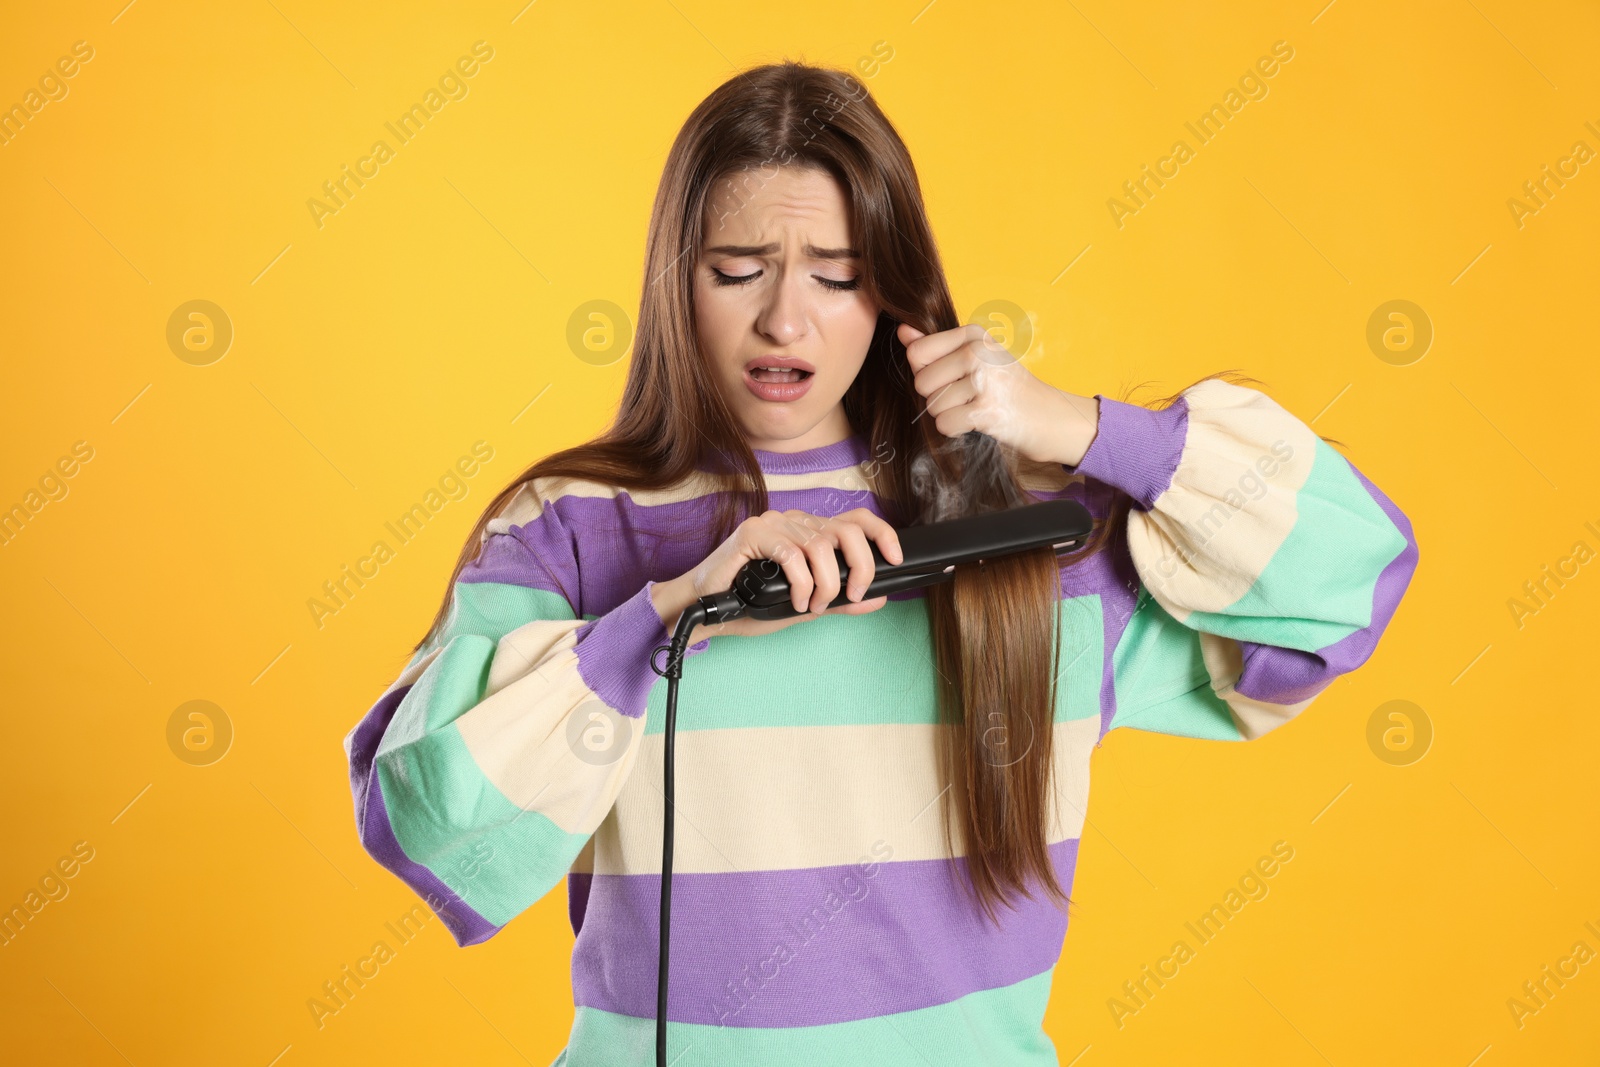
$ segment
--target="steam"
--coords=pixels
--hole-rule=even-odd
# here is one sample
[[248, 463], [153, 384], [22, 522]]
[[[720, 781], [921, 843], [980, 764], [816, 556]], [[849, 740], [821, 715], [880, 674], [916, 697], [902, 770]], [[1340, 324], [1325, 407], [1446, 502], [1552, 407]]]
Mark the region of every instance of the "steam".
[[[941, 438], [933, 452], [918, 454], [911, 463], [911, 490], [920, 507], [920, 521], [927, 523], [1019, 507], [1030, 502], [1015, 484], [1011, 466], [1003, 449], [994, 437], [971, 430], [957, 438]], [[954, 468], [954, 482], [942, 473], [943, 465]]]
[[[913, 457], [910, 470], [911, 492], [918, 505], [920, 521], [928, 523], [1020, 507], [1033, 502], [1016, 484], [1017, 466], [1014, 453], [991, 434], [971, 430], [955, 438], [934, 432], [929, 450]], [[999, 368], [1014, 369], [1018, 359], [991, 333], [984, 335], [980, 364], [971, 371], [973, 386], [982, 393], [987, 375], [1000, 373]], [[1010, 315], [1011, 320], [1025, 322], [1030, 328], [1027, 343], [1031, 343], [1031, 318], [1017, 308]], [[1002, 394], [1014, 384], [1006, 374], [994, 383]], [[1009, 405], [1001, 404], [998, 418], [1015, 419], [1015, 412]], [[1005, 431], [1010, 427], [1001, 425], [990, 430]]]

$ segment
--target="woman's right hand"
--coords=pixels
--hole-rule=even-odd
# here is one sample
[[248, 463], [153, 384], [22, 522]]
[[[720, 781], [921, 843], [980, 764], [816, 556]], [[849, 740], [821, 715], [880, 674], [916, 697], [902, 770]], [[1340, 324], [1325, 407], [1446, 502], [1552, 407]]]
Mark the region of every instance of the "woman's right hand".
[[[740, 570], [752, 560], [769, 559], [781, 565], [789, 582], [793, 604], [801, 614], [778, 620], [744, 618], [713, 625], [696, 625], [690, 639], [691, 645], [713, 635], [752, 636], [769, 633], [821, 614], [861, 614], [879, 609], [887, 602], [887, 595], [863, 602], [859, 598], [873, 579], [875, 566], [868, 538], [876, 542], [883, 557], [893, 565], [904, 560], [897, 534], [888, 522], [868, 509], [858, 508], [828, 518], [796, 510], [767, 512], [747, 519], [698, 566], [678, 578], [652, 586], [652, 601], [671, 635], [683, 610], [702, 596], [729, 590]], [[829, 609], [845, 579], [839, 572], [835, 548], [843, 554], [848, 565], [847, 594], [852, 602]]]

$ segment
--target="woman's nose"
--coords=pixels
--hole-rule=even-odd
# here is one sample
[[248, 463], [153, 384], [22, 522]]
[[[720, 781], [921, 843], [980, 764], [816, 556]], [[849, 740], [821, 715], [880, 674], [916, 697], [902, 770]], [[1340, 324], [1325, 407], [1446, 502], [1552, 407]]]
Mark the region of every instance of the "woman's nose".
[[768, 301], [758, 317], [757, 328], [762, 334], [778, 344], [788, 344], [802, 336], [806, 329], [804, 301], [797, 282], [792, 276], [786, 277], [771, 289]]

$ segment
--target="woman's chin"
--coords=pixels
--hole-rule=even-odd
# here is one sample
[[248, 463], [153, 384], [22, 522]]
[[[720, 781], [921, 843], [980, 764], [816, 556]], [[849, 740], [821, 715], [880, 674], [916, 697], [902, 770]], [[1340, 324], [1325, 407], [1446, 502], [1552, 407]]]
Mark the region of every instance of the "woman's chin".
[[779, 413], [764, 413], [764, 417], [744, 420], [743, 425], [746, 440], [753, 448], [765, 451], [795, 451], [798, 447], [794, 443], [814, 428], [820, 420], [803, 418], [799, 412], [787, 411]]

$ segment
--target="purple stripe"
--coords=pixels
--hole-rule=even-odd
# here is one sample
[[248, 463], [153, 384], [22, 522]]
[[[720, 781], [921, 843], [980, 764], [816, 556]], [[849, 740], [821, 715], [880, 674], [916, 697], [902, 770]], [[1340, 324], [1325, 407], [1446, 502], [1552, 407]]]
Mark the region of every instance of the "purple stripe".
[[1080, 473], [1120, 489], [1129, 495], [1141, 510], [1149, 510], [1170, 485], [1183, 453], [1188, 423], [1188, 402], [1183, 396], [1167, 408], [1157, 410], [1115, 400], [1096, 394], [1100, 409], [1096, 435], [1078, 465], [1063, 465], [1068, 472]]
[[481, 916], [428, 869], [407, 857], [394, 835], [388, 816], [381, 785], [373, 766], [378, 745], [394, 713], [411, 686], [394, 690], [379, 700], [348, 737], [351, 784], [359, 837], [364, 848], [376, 861], [396, 875], [428, 904], [450, 931], [458, 946], [479, 944], [502, 929]]
[[[664, 581], [688, 572], [717, 546], [708, 540], [719, 494], [712, 493], [688, 500], [649, 506], [637, 504], [627, 490], [619, 490], [616, 497], [558, 497], [546, 500], [540, 516], [527, 523], [510, 527], [510, 536], [491, 535], [476, 561], [461, 570], [462, 582], [498, 582], [539, 588], [562, 594], [580, 617], [602, 615], [632, 597], [647, 580]], [[857, 436], [836, 443], [790, 454], [755, 450], [763, 470], [774, 475], [848, 468], [872, 458], [866, 443]], [[795, 508], [832, 515], [862, 505], [878, 511], [870, 491], [823, 488], [769, 493], [775, 510]]]
[[[491, 536], [482, 570], [463, 569], [461, 581], [495, 581], [554, 590], [558, 580], [575, 591], [582, 585], [575, 606], [580, 617], [602, 616], [636, 596], [647, 581], [664, 582], [691, 571], [716, 548], [709, 535], [717, 499], [714, 494], [683, 501], [645, 506], [635, 502], [625, 490], [615, 498], [565, 497], [556, 499], [533, 521], [510, 530], [529, 551], [523, 553]], [[860, 506], [884, 518], [885, 510], [871, 491], [819, 486], [813, 489], [770, 492], [770, 506], [775, 510], [799, 510], [831, 516]], [[1062, 492], [1036, 494], [1039, 500], [1065, 496], [1081, 499], [1096, 518], [1103, 518], [1113, 496], [1108, 486], [1093, 482], [1068, 486]], [[1123, 582], [1088, 566], [1079, 569], [1095, 578], [1078, 586], [1064, 585], [1064, 595], [1103, 594]], [[893, 596], [900, 600], [922, 594], [912, 591]], [[634, 622], [648, 624], [641, 614]], [[581, 539], [569, 533], [580, 530]], [[1125, 569], [1131, 577], [1131, 560]], [[1126, 558], [1125, 545], [1118, 554]]]
[[1415, 571], [1419, 554], [1411, 522], [1389, 498], [1351, 464], [1352, 471], [1406, 541], [1405, 547], [1386, 565], [1375, 583], [1373, 605], [1369, 625], [1314, 653], [1240, 641], [1245, 663], [1236, 690], [1247, 697], [1278, 704], [1294, 704], [1315, 695], [1340, 675], [1355, 670], [1369, 658], [1394, 613]]
[[593, 877], [590, 872], [573, 872], [568, 875], [567, 887], [569, 920], [575, 936], [580, 933], [585, 915]]
[[[848, 1021], [947, 1003], [974, 992], [1009, 985], [1050, 969], [1059, 958], [1068, 917], [1037, 890], [1038, 900], [1018, 899], [1015, 912], [1001, 906], [998, 932], [951, 881], [948, 860], [878, 862], [869, 878], [856, 864], [820, 868], [674, 876], [668, 1018], [673, 1021], [745, 1027], [796, 1027]], [[574, 1003], [636, 1017], [655, 1017], [660, 875], [594, 875], [587, 918], [573, 950]], [[1070, 893], [1079, 842], [1074, 838], [1049, 847], [1062, 890]], [[966, 878], [966, 859], [960, 858], [958, 878]]]
[[570, 606], [579, 603], [579, 568], [569, 536], [554, 509], [547, 508], [541, 517], [528, 524], [512, 528], [512, 534], [492, 534], [480, 550], [478, 557], [463, 567], [457, 580], [463, 583], [502, 583], [542, 589], [561, 595]]

